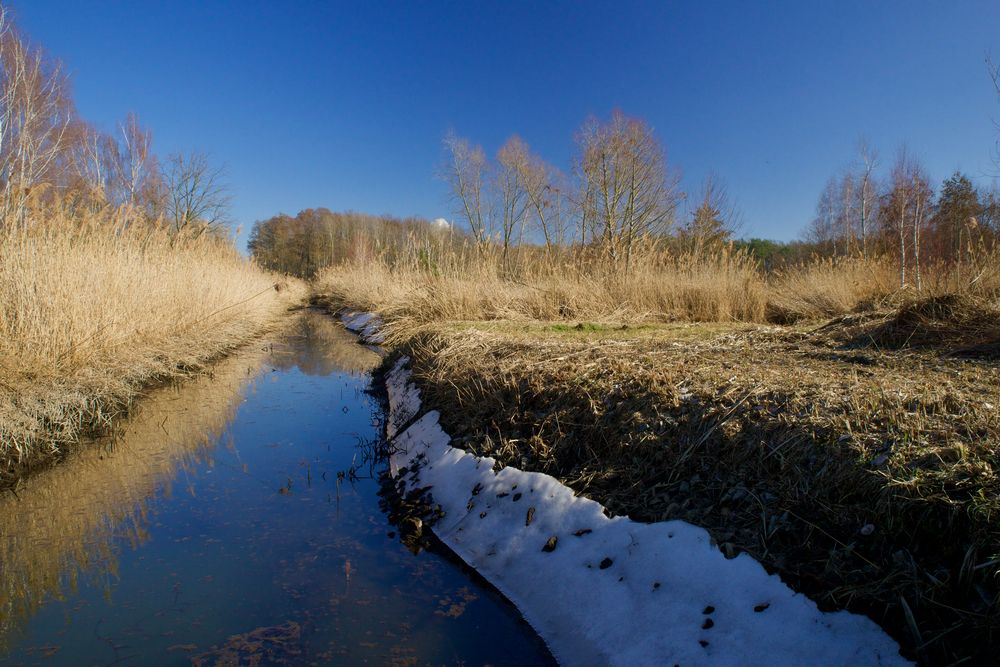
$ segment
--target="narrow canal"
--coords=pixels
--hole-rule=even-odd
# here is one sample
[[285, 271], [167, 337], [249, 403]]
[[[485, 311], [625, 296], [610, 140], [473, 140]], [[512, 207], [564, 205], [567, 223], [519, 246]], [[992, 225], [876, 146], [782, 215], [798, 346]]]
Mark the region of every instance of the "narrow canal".
[[431, 551], [410, 552], [380, 510], [377, 475], [384, 466], [371, 458], [372, 444], [380, 436], [380, 405], [368, 392], [371, 370], [381, 362], [377, 351], [362, 346], [327, 315], [306, 310], [287, 331], [217, 364], [211, 374], [151, 393], [131, 418], [117, 425], [112, 436], [80, 448], [61, 463], [26, 480], [13, 492], [0, 493], [0, 663], [16, 665], [269, 665], [273, 664], [522, 665], [552, 664], [545, 647], [509, 603], [449, 557]]

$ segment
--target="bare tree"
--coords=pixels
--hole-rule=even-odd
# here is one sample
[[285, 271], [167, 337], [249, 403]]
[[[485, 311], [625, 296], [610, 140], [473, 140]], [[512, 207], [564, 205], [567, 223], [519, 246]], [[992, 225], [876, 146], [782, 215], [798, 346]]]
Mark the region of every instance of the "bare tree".
[[874, 210], [877, 204], [877, 188], [874, 182], [874, 171], [877, 165], [878, 156], [876, 151], [870, 146], [866, 139], [860, 139], [859, 148], [862, 164], [859, 192], [861, 237], [862, 245], [862, 253], [864, 257], [868, 257], [868, 237]]
[[156, 186], [155, 182], [158, 177], [158, 170], [155, 157], [152, 152], [152, 136], [149, 130], [141, 127], [135, 114], [131, 112], [118, 127], [118, 142], [112, 144], [112, 164], [115, 184], [120, 193], [119, 199], [122, 203], [134, 206], [146, 204], [150, 195], [150, 190]]
[[527, 145], [516, 135], [512, 135], [497, 152], [497, 168], [495, 174], [495, 195], [500, 211], [500, 224], [503, 270], [510, 273], [510, 249], [516, 232], [518, 244], [523, 240], [523, 232], [526, 215], [530, 201], [524, 177], [530, 163], [530, 154]]
[[541, 233], [545, 244], [546, 257], [551, 260], [559, 248], [565, 243], [564, 214], [564, 196], [565, 188], [562, 183], [563, 178], [559, 171], [536, 156], [530, 154], [522, 166], [522, 178], [532, 213], [538, 229]]
[[823, 252], [831, 252], [836, 256], [837, 248], [838, 232], [836, 222], [838, 215], [838, 185], [835, 177], [829, 177], [821, 193], [816, 208], [816, 215], [811, 224], [808, 233], [808, 238], [813, 242], [823, 247]]
[[106, 203], [108, 199], [109, 175], [113, 170], [109, 162], [111, 151], [110, 146], [113, 142], [110, 137], [87, 124], [82, 129], [79, 137], [73, 147], [73, 157], [74, 171], [78, 184], [77, 188], [87, 196], [101, 204]]
[[592, 234], [603, 250], [613, 268], [622, 270], [622, 277], [628, 277], [633, 252], [639, 244], [653, 236], [666, 234], [672, 226], [679, 198], [677, 174], [668, 169], [663, 149], [646, 123], [615, 110], [608, 122], [602, 123], [594, 119], [588, 120], [578, 133], [580, 153], [577, 163], [581, 223], [585, 230], [588, 224], [592, 225]]
[[493, 235], [493, 212], [484, 192], [486, 185], [488, 166], [485, 154], [480, 146], [472, 146], [467, 140], [450, 131], [445, 135], [444, 144], [450, 156], [443, 175], [450, 186], [452, 196], [459, 206], [459, 213], [464, 219], [481, 252]]
[[[913, 277], [916, 288], [921, 290], [921, 246], [922, 230], [926, 225], [933, 202], [933, 193], [925, 170], [909, 153], [905, 146], [900, 149], [890, 175], [890, 189], [886, 196], [887, 205], [886, 220], [897, 236], [900, 259], [900, 287], [907, 286], [907, 267], [909, 255], [913, 257]], [[909, 240], [910, 248], [906, 247]]]
[[[987, 55], [986, 62], [987, 72], [993, 84], [996, 94], [1000, 99], [1000, 63], [994, 62], [991, 56]], [[995, 141], [993, 159], [996, 166], [1000, 171], [1000, 137]], [[1000, 130], [1000, 122], [994, 121], [995, 126]]]
[[856, 241], [854, 220], [855, 216], [855, 205], [856, 191], [854, 174], [847, 170], [842, 176], [840, 180], [838, 198], [839, 196], [836, 225], [838, 234], [843, 240], [843, 252], [849, 256]]
[[2, 190], [2, 212], [20, 214], [32, 189], [40, 185], [53, 185], [56, 180], [56, 168], [66, 153], [66, 139], [77, 117], [69, 96], [68, 81], [60, 63], [49, 59], [41, 49], [31, 47], [11, 23], [6, 9], [0, 6], [0, 186]]
[[204, 153], [170, 155], [165, 178], [166, 199], [165, 213], [175, 232], [191, 230], [197, 235], [210, 230], [215, 230], [229, 221], [228, 214], [231, 197], [225, 178], [225, 168], [211, 166]]

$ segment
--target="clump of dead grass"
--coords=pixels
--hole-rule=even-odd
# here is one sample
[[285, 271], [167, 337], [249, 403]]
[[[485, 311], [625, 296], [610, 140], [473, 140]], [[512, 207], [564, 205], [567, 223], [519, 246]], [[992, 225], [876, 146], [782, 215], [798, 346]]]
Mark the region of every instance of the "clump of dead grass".
[[305, 285], [263, 272], [240, 255], [229, 242], [207, 235], [184, 237], [145, 222], [128, 209], [78, 210], [58, 204], [30, 210], [24, 220], [0, 220], [0, 397], [0, 477], [9, 477], [36, 460], [52, 456], [84, 431], [107, 423], [149, 382], [193, 371], [210, 359], [250, 339], [275, 322], [277, 317], [305, 297]]
[[854, 335], [858, 341], [892, 349], [911, 348], [932, 348], [952, 355], [1000, 359], [1000, 305], [982, 297], [960, 294], [946, 294], [927, 298], [910, 300], [881, 320], [869, 323]]
[[887, 258], [869, 258], [853, 257], [836, 259], [818, 259], [777, 272], [769, 279], [767, 291], [767, 320], [776, 323], [792, 323], [800, 320], [829, 318], [851, 312], [863, 305], [868, 306], [885, 300], [898, 290], [898, 279], [891, 261]]

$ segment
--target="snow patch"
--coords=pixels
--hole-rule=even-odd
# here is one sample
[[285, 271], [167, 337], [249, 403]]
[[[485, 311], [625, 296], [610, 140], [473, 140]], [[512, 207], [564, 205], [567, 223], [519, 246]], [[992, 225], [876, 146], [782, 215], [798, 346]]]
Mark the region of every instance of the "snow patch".
[[644, 525], [623, 517], [608, 518], [599, 502], [580, 497], [553, 477], [506, 467], [495, 473], [493, 458], [476, 456], [450, 446], [450, 438], [439, 425], [437, 411], [427, 412], [414, 421], [422, 403], [402, 357], [386, 375], [389, 409], [387, 433], [393, 448], [389, 468], [394, 477], [406, 466], [404, 491], [427, 486], [445, 514], [433, 527], [436, 536], [507, 596], [546, 642], [562, 665], [890, 665], [910, 664], [898, 654], [898, 646], [871, 619], [846, 612], [823, 613], [805, 596], [797, 594], [745, 553], [730, 561], [712, 544], [706, 530], [678, 520]]
[[381, 344], [384, 340], [384, 335], [381, 331], [384, 322], [375, 313], [352, 311], [347, 310], [339, 312], [339, 316], [346, 329], [359, 334], [361, 341], [368, 344]]

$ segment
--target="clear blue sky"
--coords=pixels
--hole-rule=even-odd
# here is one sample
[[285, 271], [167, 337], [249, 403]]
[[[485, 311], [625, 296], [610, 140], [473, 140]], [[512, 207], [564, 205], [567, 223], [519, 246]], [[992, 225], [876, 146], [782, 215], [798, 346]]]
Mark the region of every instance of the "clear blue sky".
[[568, 168], [575, 130], [588, 115], [606, 116], [616, 107], [651, 123], [692, 192], [710, 169], [721, 175], [744, 216], [743, 235], [791, 239], [809, 222], [825, 179], [852, 161], [858, 136], [867, 135], [888, 163], [904, 141], [938, 182], [958, 169], [987, 184], [1000, 108], [983, 64], [987, 51], [1000, 58], [1000, 2], [915, 1], [575, 3], [425, 2], [257, 2], [9, 0], [22, 29], [69, 66], [81, 115], [107, 130], [132, 110], [153, 130], [157, 153], [199, 149], [227, 165], [235, 196], [234, 215], [245, 231], [255, 220], [312, 207], [452, 218], [445, 185], [434, 177], [443, 157], [440, 139], [449, 127], [494, 151], [514, 131], [553, 164]]

